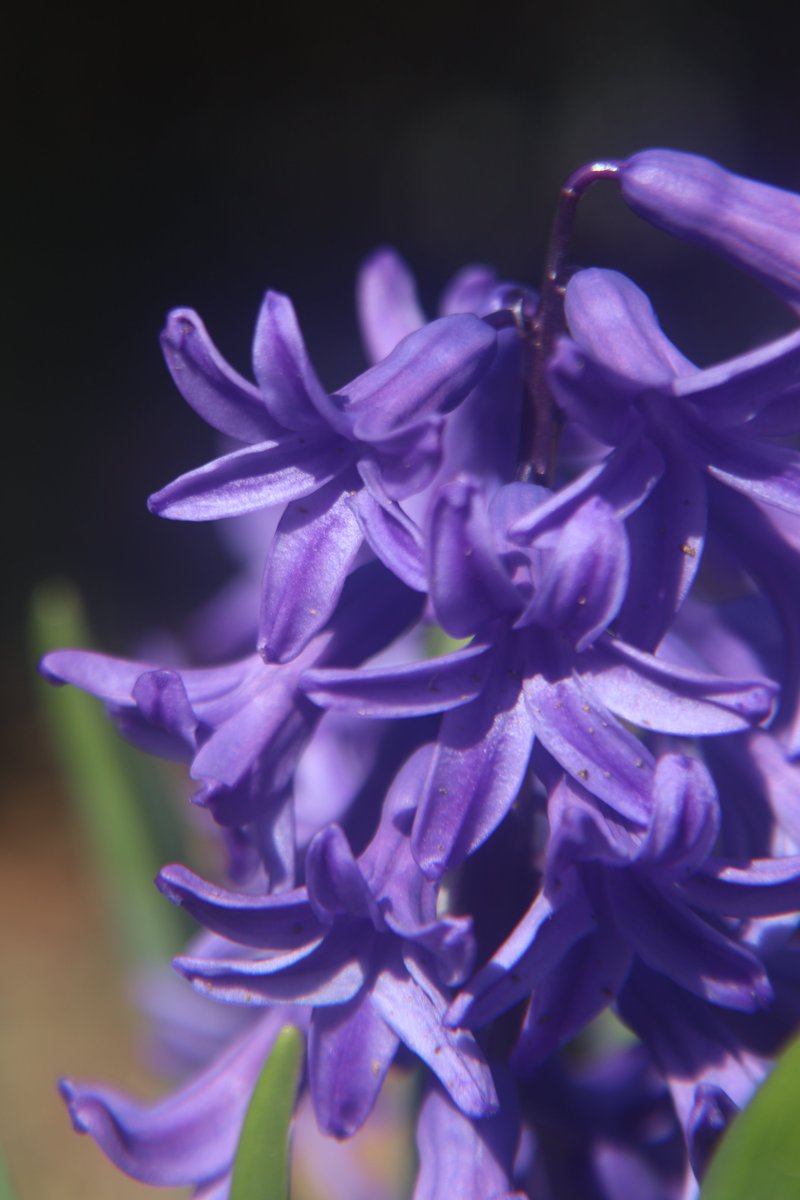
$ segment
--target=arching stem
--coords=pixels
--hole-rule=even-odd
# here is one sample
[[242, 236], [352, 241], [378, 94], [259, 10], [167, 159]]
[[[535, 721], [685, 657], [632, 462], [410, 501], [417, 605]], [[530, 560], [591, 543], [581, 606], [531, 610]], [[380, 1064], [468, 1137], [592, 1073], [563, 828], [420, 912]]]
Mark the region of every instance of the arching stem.
[[619, 163], [602, 161], [584, 165], [570, 175], [562, 186], [550, 237], [539, 303], [527, 332], [524, 370], [525, 396], [518, 476], [522, 480], [548, 486], [552, 484], [557, 447], [558, 417], [547, 379], [546, 367], [555, 342], [564, 325], [564, 295], [566, 287], [565, 269], [578, 201], [596, 180], [615, 178], [619, 171]]

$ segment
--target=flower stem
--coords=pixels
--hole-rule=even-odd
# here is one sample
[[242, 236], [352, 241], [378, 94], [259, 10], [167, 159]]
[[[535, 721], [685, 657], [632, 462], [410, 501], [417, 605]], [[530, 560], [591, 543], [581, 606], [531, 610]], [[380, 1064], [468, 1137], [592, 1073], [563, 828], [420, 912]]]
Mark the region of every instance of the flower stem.
[[520, 452], [519, 479], [551, 487], [557, 443], [558, 420], [546, 373], [546, 366], [556, 339], [564, 327], [563, 304], [566, 285], [565, 266], [578, 200], [597, 179], [615, 178], [619, 171], [619, 163], [601, 161], [584, 165], [572, 173], [562, 185], [549, 241], [546, 262], [539, 303], [527, 332], [524, 383], [526, 394]]

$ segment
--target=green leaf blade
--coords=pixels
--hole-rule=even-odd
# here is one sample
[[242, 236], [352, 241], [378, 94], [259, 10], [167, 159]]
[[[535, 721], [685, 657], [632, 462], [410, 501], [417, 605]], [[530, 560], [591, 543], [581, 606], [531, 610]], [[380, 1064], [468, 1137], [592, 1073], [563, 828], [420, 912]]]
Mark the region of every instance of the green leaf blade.
[[235, 1158], [229, 1200], [289, 1200], [289, 1130], [302, 1063], [303, 1041], [301, 1033], [294, 1026], [287, 1026], [279, 1034], [257, 1082], [245, 1116]]
[[734, 1120], [723, 1138], [704, 1179], [700, 1200], [797, 1200], [800, 1195], [800, 1039], [796, 1039], [783, 1053], [769, 1077], [746, 1108]]

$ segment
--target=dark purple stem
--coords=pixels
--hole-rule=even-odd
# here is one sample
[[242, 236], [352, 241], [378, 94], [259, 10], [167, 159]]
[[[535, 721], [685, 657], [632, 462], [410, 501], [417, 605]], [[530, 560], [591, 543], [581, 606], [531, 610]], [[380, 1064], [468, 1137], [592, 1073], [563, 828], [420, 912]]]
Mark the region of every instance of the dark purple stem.
[[566, 285], [564, 271], [578, 200], [596, 180], [615, 178], [621, 166], [610, 160], [584, 165], [571, 174], [562, 186], [549, 242], [544, 275], [539, 303], [526, 342], [525, 386], [526, 395], [521, 442], [519, 478], [548, 487], [552, 482], [557, 440], [557, 416], [546, 373], [546, 366], [556, 339], [564, 327], [563, 304]]

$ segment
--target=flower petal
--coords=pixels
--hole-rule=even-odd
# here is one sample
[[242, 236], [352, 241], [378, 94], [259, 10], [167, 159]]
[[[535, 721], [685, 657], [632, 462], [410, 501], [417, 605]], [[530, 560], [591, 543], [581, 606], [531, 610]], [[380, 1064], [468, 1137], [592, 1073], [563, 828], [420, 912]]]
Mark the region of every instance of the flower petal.
[[580, 651], [590, 645], [614, 619], [625, 596], [629, 566], [629, 547], [624, 525], [607, 502], [595, 495], [587, 500], [566, 523], [557, 538], [553, 549], [541, 552], [541, 560], [545, 564], [537, 581], [532, 603], [518, 619], [517, 625], [535, 623], [565, 636]]
[[429, 1087], [419, 1113], [417, 1125], [417, 1145], [419, 1156], [419, 1168], [413, 1200], [451, 1200], [456, 1196], [461, 1200], [506, 1200], [512, 1186], [514, 1158], [519, 1137], [519, 1112], [513, 1084], [503, 1079], [503, 1086], [499, 1089], [500, 1109], [495, 1115], [475, 1121], [467, 1117], [451, 1103], [445, 1092], [437, 1084]]
[[299, 435], [291, 435], [278, 442], [262, 443], [221, 457], [176, 479], [147, 500], [150, 511], [170, 519], [201, 521], [239, 515], [286, 502], [311, 494], [346, 468], [353, 450], [339, 439], [316, 439], [313, 443]]
[[308, 953], [321, 942], [328, 928], [312, 910], [305, 887], [277, 895], [248, 895], [218, 887], [209, 883], [179, 864], [172, 864], [162, 869], [155, 882], [159, 890], [174, 903], [183, 907], [190, 915], [207, 929], [233, 942], [275, 952], [302, 950]]
[[355, 996], [367, 980], [373, 939], [364, 937], [363, 922], [355, 927], [331, 930], [321, 944], [262, 958], [221, 959], [180, 956], [174, 960], [174, 966], [198, 991], [229, 1003], [260, 1006], [276, 1003], [294, 1003], [317, 1005], [343, 1004]]
[[447, 1012], [446, 1022], [449, 1027], [481, 1027], [525, 998], [552, 972], [558, 970], [570, 947], [595, 930], [597, 923], [592, 905], [574, 871], [563, 875], [560, 888], [539, 894], [525, 915], [502, 945], [461, 991]]
[[[446, 1007], [446, 998], [431, 979], [425, 976], [425, 987], [409, 973], [399, 960], [388, 964], [378, 973], [373, 986], [373, 1003], [377, 1012], [408, 1048], [418, 1055], [441, 1081], [458, 1107], [468, 1116], [483, 1117], [497, 1111], [498, 1101], [490, 1071], [473, 1037], [465, 1031], [454, 1032], [443, 1025], [442, 1020]], [[423, 970], [415, 961], [417, 973]]]
[[707, 246], [762, 279], [792, 304], [800, 300], [800, 196], [734, 174], [705, 158], [673, 150], [653, 149], [637, 153], [621, 166], [618, 178], [625, 201], [642, 217], [670, 233]]
[[355, 479], [336, 478], [314, 494], [289, 504], [280, 521], [269, 552], [264, 577], [260, 623], [259, 650], [268, 662], [290, 662], [327, 623], [337, 604], [347, 575], [362, 544], [362, 531], [350, 504], [350, 490]]
[[205, 421], [220, 432], [245, 443], [259, 443], [280, 437], [281, 429], [271, 417], [257, 388], [235, 372], [224, 360], [211, 341], [202, 321], [191, 309], [176, 309], [169, 314], [161, 339], [162, 350], [173, 380], [186, 401]]
[[772, 992], [764, 966], [750, 950], [705, 923], [675, 897], [669, 898], [654, 887], [645, 886], [628, 870], [611, 871], [605, 873], [605, 889], [613, 908], [615, 923], [644, 962], [693, 993], [718, 1005], [750, 1013], [769, 1004]]
[[267, 408], [274, 420], [285, 429], [304, 431], [319, 429], [322, 425], [320, 414], [327, 406], [327, 396], [318, 379], [310, 362], [291, 301], [284, 295], [269, 290], [265, 295], [256, 326], [253, 351], [254, 371]]
[[510, 661], [505, 654], [499, 656], [487, 685], [476, 699], [444, 716], [427, 779], [421, 792], [412, 837], [413, 854], [428, 878], [439, 878], [448, 870], [459, 866], [496, 828], [516, 798], [525, 775], [533, 743], [533, 725], [518, 674], [509, 670]]
[[168, 1097], [152, 1106], [139, 1104], [114, 1089], [62, 1080], [61, 1089], [77, 1131], [89, 1134], [117, 1167], [141, 1182], [163, 1187], [203, 1183], [230, 1169], [251, 1090], [280, 1029], [291, 1019], [291, 1013], [272, 1011], [262, 1017], [205, 1069]]
[[332, 399], [339, 406], [353, 438], [369, 442], [380, 441], [435, 413], [449, 411], [464, 399], [490, 366], [496, 352], [496, 332], [482, 320], [469, 314], [439, 318], [406, 337], [387, 358], [361, 375]]
[[525, 680], [524, 687], [537, 738], [562, 767], [588, 790], [623, 816], [639, 822], [646, 821], [650, 811], [654, 761], [644, 744], [617, 722], [605, 708], [597, 693], [576, 677], [551, 681], [540, 674]]
[[369, 991], [365, 989], [346, 1005], [317, 1009], [313, 1014], [309, 1031], [308, 1054], [309, 1083], [317, 1121], [323, 1133], [339, 1138], [350, 1137], [359, 1129], [370, 1114], [399, 1044], [399, 1039], [375, 1009]]
[[404, 261], [392, 248], [384, 247], [372, 254], [361, 266], [356, 284], [356, 299], [359, 323], [367, 354], [371, 362], [376, 363], [383, 359], [407, 336], [424, 326], [426, 318], [420, 306], [413, 277]]
[[479, 481], [466, 477], [454, 480], [439, 489], [431, 507], [426, 534], [426, 563], [431, 599], [437, 619], [445, 630], [454, 637], [469, 636], [485, 623], [503, 615], [517, 614], [523, 603], [498, 553], [484, 489]]
[[300, 685], [315, 703], [361, 716], [380, 717], [418, 716], [445, 711], [472, 700], [485, 687], [494, 649], [483, 644], [474, 644], [450, 654], [401, 667], [381, 668], [365, 668], [358, 670], [319, 669], [306, 671], [301, 678]]
[[638, 650], [617, 639], [608, 638], [598, 643], [581, 657], [581, 668], [594, 692], [617, 715], [642, 727], [666, 733], [706, 736], [746, 729], [764, 721], [771, 715], [778, 688], [766, 678], [732, 679], [675, 665], [666, 660]]
[[649, 299], [632, 281], [619, 272], [597, 268], [576, 272], [568, 283], [565, 298], [565, 315], [570, 332], [578, 347], [596, 361], [622, 378], [635, 382], [642, 390], [668, 388], [675, 376], [691, 373], [697, 369], [677, 349], [662, 332]]

